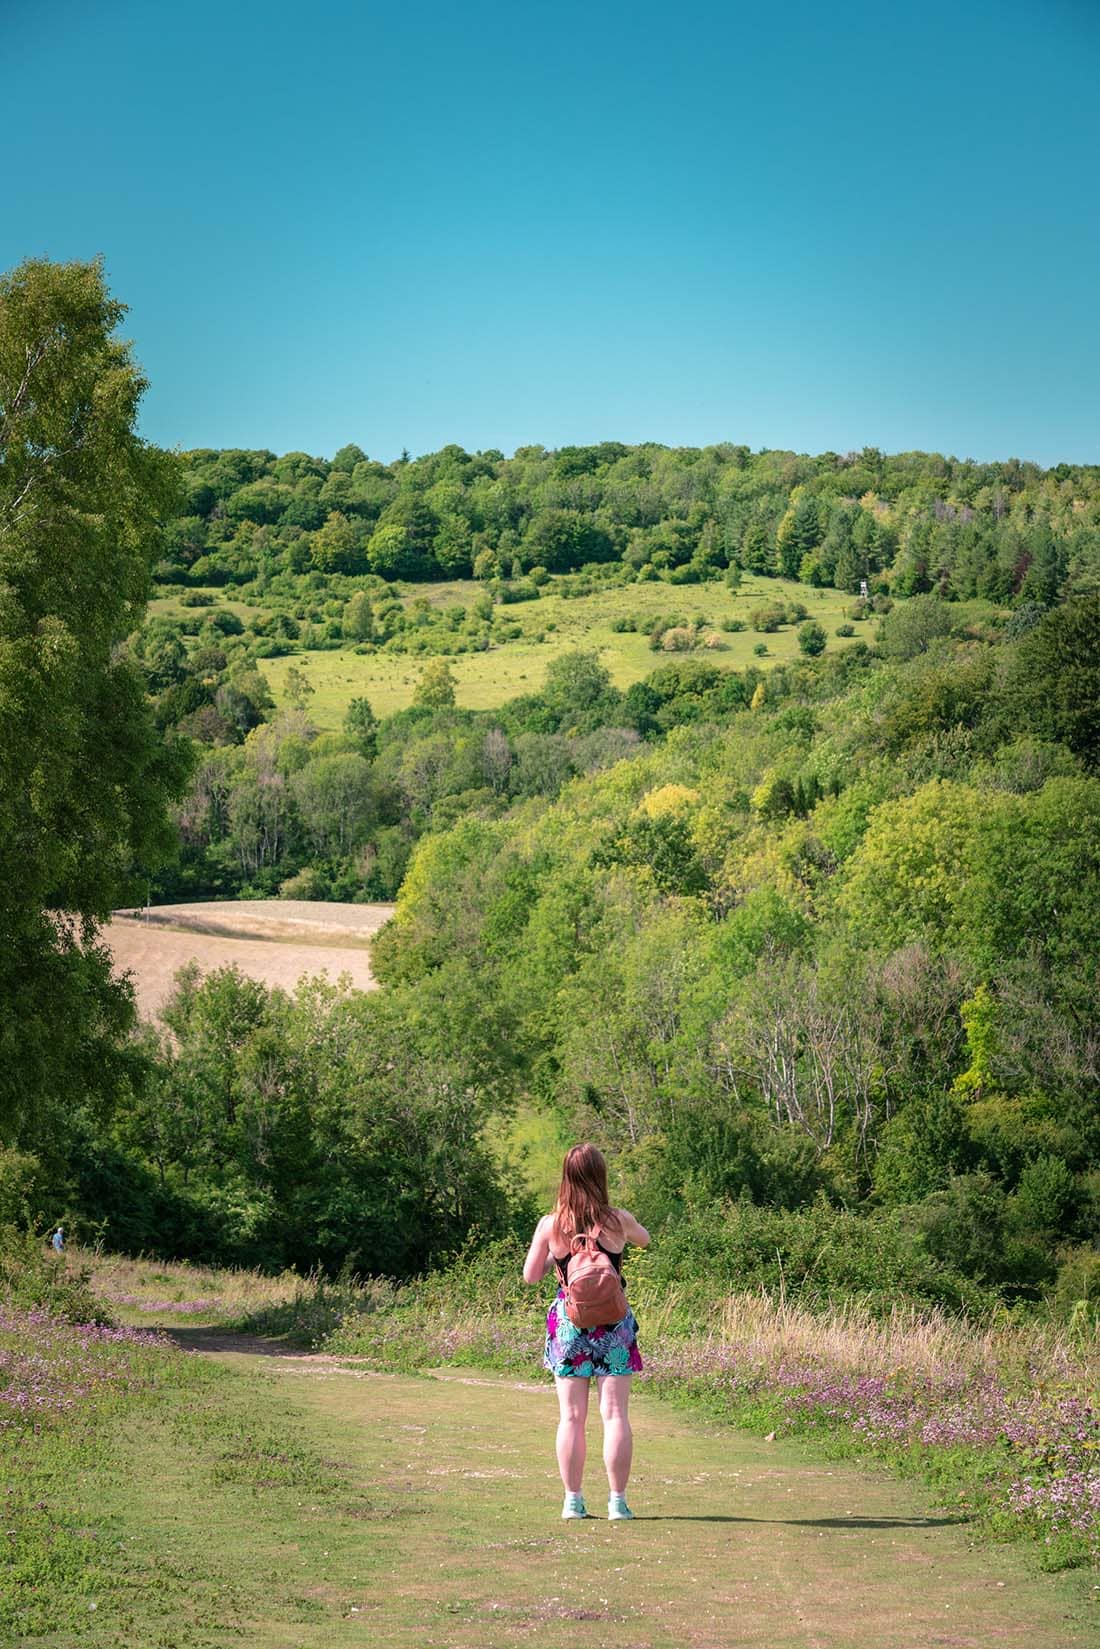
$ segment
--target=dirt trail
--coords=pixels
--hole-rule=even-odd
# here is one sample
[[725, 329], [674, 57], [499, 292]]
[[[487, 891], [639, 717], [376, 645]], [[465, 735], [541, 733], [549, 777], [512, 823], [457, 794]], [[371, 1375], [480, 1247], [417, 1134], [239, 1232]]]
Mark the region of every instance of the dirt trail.
[[282, 1642], [299, 1645], [381, 1644], [394, 1649], [505, 1649], [530, 1642], [549, 1649], [867, 1649], [1071, 1649], [1095, 1642], [1079, 1578], [1035, 1574], [1029, 1553], [973, 1544], [964, 1522], [933, 1506], [922, 1490], [879, 1472], [809, 1459], [795, 1443], [771, 1442], [682, 1415], [638, 1389], [635, 1398], [636, 1467], [630, 1490], [636, 1521], [612, 1526], [605, 1519], [597, 1416], [589, 1416], [588, 1521], [563, 1525], [552, 1445], [556, 1407], [550, 1384], [448, 1369], [417, 1377], [378, 1375], [349, 1359], [305, 1353], [269, 1341], [207, 1329], [179, 1328], [175, 1342], [223, 1360], [249, 1378], [275, 1382], [303, 1417], [310, 1436], [372, 1502], [371, 1523], [326, 1529], [322, 1586], [330, 1618], [317, 1634], [299, 1625]]

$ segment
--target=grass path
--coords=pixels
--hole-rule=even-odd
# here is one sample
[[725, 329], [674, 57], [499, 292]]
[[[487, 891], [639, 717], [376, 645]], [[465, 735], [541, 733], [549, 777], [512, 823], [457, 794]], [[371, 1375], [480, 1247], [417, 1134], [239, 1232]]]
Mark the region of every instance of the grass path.
[[[339, 1649], [351, 1645], [502, 1649], [533, 1642], [541, 1649], [731, 1649], [918, 1649], [1008, 1646], [1067, 1649], [1094, 1641], [1079, 1578], [1029, 1574], [1011, 1548], [972, 1548], [965, 1526], [934, 1512], [915, 1487], [845, 1465], [811, 1460], [795, 1443], [768, 1442], [684, 1415], [637, 1390], [633, 1524], [561, 1523], [552, 1448], [555, 1403], [548, 1385], [445, 1369], [425, 1378], [383, 1375], [331, 1357], [291, 1353], [243, 1336], [186, 1327], [173, 1336], [222, 1367], [180, 1409], [118, 1421], [110, 1474], [84, 1479], [87, 1524], [127, 1557], [121, 1589], [117, 1578], [78, 1636], [24, 1638], [26, 1645], [117, 1644], [174, 1649], [242, 1642], [263, 1649]], [[589, 1504], [603, 1514], [595, 1415], [590, 1418]]]

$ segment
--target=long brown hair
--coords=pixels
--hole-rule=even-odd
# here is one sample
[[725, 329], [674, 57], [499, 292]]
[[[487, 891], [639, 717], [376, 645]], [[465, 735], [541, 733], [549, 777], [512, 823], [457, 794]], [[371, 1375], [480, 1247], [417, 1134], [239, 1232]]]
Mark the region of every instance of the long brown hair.
[[560, 1185], [553, 1214], [554, 1226], [562, 1238], [567, 1240], [579, 1232], [593, 1231], [598, 1226], [617, 1236], [621, 1230], [617, 1213], [610, 1207], [606, 1161], [601, 1151], [589, 1142], [572, 1147], [564, 1158]]

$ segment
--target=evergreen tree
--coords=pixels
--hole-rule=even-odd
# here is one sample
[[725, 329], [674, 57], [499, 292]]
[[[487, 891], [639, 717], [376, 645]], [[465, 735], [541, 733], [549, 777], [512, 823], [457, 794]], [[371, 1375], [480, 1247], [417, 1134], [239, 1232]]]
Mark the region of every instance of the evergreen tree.
[[777, 566], [782, 577], [797, 578], [804, 558], [812, 553], [821, 542], [822, 535], [817, 503], [811, 495], [804, 494], [786, 511], [777, 533]]
[[776, 569], [773, 549], [768, 532], [763, 523], [758, 520], [751, 523], [745, 533], [740, 549], [741, 564], [746, 571], [760, 575], [766, 575], [774, 573]]

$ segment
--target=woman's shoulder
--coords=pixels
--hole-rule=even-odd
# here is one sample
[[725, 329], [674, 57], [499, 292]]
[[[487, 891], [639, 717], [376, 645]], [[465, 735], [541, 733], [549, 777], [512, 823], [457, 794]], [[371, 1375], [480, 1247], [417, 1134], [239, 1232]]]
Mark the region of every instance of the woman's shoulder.
[[618, 1226], [626, 1241], [638, 1246], [644, 1246], [649, 1240], [648, 1233], [630, 1210], [620, 1208], [611, 1210], [617, 1219]]

